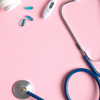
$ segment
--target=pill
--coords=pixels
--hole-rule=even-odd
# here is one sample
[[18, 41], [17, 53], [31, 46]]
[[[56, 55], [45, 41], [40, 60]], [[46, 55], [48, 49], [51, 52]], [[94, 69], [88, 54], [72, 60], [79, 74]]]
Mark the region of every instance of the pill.
[[26, 18], [31, 21], [33, 21], [33, 18], [32, 17], [27, 15]]
[[27, 20], [23, 19], [20, 21], [20, 26], [24, 26], [25, 25], [25, 21]]
[[32, 10], [34, 8], [31, 6], [29, 6], [24, 8], [27, 10]]

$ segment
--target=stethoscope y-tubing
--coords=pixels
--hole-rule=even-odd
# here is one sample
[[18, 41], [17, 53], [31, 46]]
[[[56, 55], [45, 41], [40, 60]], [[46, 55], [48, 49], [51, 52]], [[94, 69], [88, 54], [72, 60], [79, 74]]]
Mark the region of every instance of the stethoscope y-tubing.
[[[80, 50], [85, 60], [92, 70], [92, 71], [89, 70], [88, 69], [81, 68], [74, 70], [67, 76], [66, 81], [65, 80], [64, 91], [65, 91], [65, 95], [66, 95], [66, 97], [68, 100], [71, 100], [70, 96], [69, 96], [69, 93], [68, 93], [68, 82], [69, 82], [70, 77], [74, 74], [78, 72], [85, 72], [91, 75], [92, 76], [94, 77], [94, 79], [95, 79], [99, 87], [99, 91], [100, 91], [100, 81], [99, 78], [97, 76], [99, 76], [100, 77], [100, 73], [95, 68], [91, 62], [88, 56], [87, 55], [84, 50], [82, 48], [76, 38], [75, 35], [73, 33], [70, 27], [69, 26], [64, 18], [62, 13], [62, 9], [63, 9], [64, 5], [68, 4], [68, 3], [73, 2], [74, 0], [70, 0], [70, 1], [68, 1], [63, 4], [61, 8], [61, 16], [66, 26], [67, 26], [68, 31], [69, 31], [73, 38], [80, 51]], [[100, 100], [100, 95], [99, 95], [99, 100]], [[92, 72], [93, 71], [93, 72]]]
[[87, 63], [91, 68], [94, 73], [98, 76], [100, 77], [100, 74], [95, 68], [91, 62], [89, 58], [85, 52], [80, 45], [78, 41], [72, 31], [68, 24], [64, 18], [62, 12], [62, 10], [64, 6], [65, 5], [69, 3], [74, 1], [75, 0], [71, 0], [66, 2], [62, 5], [60, 12], [61, 10], [61, 16], [64, 22], [67, 27], [67, 28], [72, 36], [75, 42], [82, 54], [84, 58]]

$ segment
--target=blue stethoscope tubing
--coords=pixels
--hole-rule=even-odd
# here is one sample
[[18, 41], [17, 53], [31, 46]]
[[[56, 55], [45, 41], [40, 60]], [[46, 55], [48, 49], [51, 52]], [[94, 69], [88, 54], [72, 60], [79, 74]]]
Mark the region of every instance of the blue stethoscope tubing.
[[40, 97], [36, 95], [29, 91], [27, 91], [26, 94], [31, 95], [29, 96], [33, 97], [38, 100], [45, 100]]
[[[65, 81], [64, 88], [65, 93], [67, 100], [71, 100], [71, 99], [68, 92], [68, 84], [69, 80], [73, 74], [77, 73], [78, 72], [85, 72], [89, 74], [93, 77], [94, 77], [94, 78], [96, 81], [99, 87], [99, 91], [100, 89], [100, 81], [96, 74], [89, 70], [84, 68], [78, 68], [80, 69], [76, 69], [71, 72], [67, 77]], [[99, 95], [99, 100], [100, 100], [100, 96]]]
[[[71, 2], [76, 1], [78, 0], [72, 0], [65, 2], [61, 7], [61, 12], [60, 10], [62, 19], [64, 22], [64, 23], [66, 26], [68, 30], [72, 36], [76, 44], [83, 56], [85, 60], [92, 70], [91, 72], [90, 70], [83, 68], [81, 68], [73, 70], [67, 77], [65, 81], [64, 89], [67, 100], [71, 100], [71, 99], [68, 92], [68, 84], [69, 80], [73, 74], [77, 73], [78, 72], [85, 72], [91, 75], [92, 76], [93, 76], [97, 83], [99, 87], [99, 92], [100, 90], [100, 81], [98, 77], [96, 76], [99, 76], [100, 78], [100, 74], [95, 68], [91, 62], [89, 58], [85, 52], [80, 45], [76, 38], [71, 29], [67, 23], [63, 16], [62, 10], [65, 5]], [[100, 94], [99, 96], [99, 100], [100, 100]]]

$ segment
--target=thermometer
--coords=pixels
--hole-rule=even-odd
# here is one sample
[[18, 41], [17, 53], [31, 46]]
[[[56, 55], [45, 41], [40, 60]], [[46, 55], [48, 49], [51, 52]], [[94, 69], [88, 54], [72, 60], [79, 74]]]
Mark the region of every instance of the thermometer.
[[45, 18], [49, 17], [53, 10], [57, 2], [57, 0], [50, 0], [50, 2], [49, 2], [44, 10], [43, 15], [42, 14], [43, 19], [47, 19]]

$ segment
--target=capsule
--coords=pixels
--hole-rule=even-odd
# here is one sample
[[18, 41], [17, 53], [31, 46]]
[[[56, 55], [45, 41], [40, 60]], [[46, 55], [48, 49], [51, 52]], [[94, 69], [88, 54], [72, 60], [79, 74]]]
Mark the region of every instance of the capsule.
[[33, 18], [32, 17], [27, 15], [26, 18], [31, 21], [33, 21]]
[[27, 20], [23, 19], [20, 21], [20, 26], [24, 26], [26, 21]]
[[35, 9], [31, 6], [29, 6], [24, 8], [27, 10], [30, 10]]

